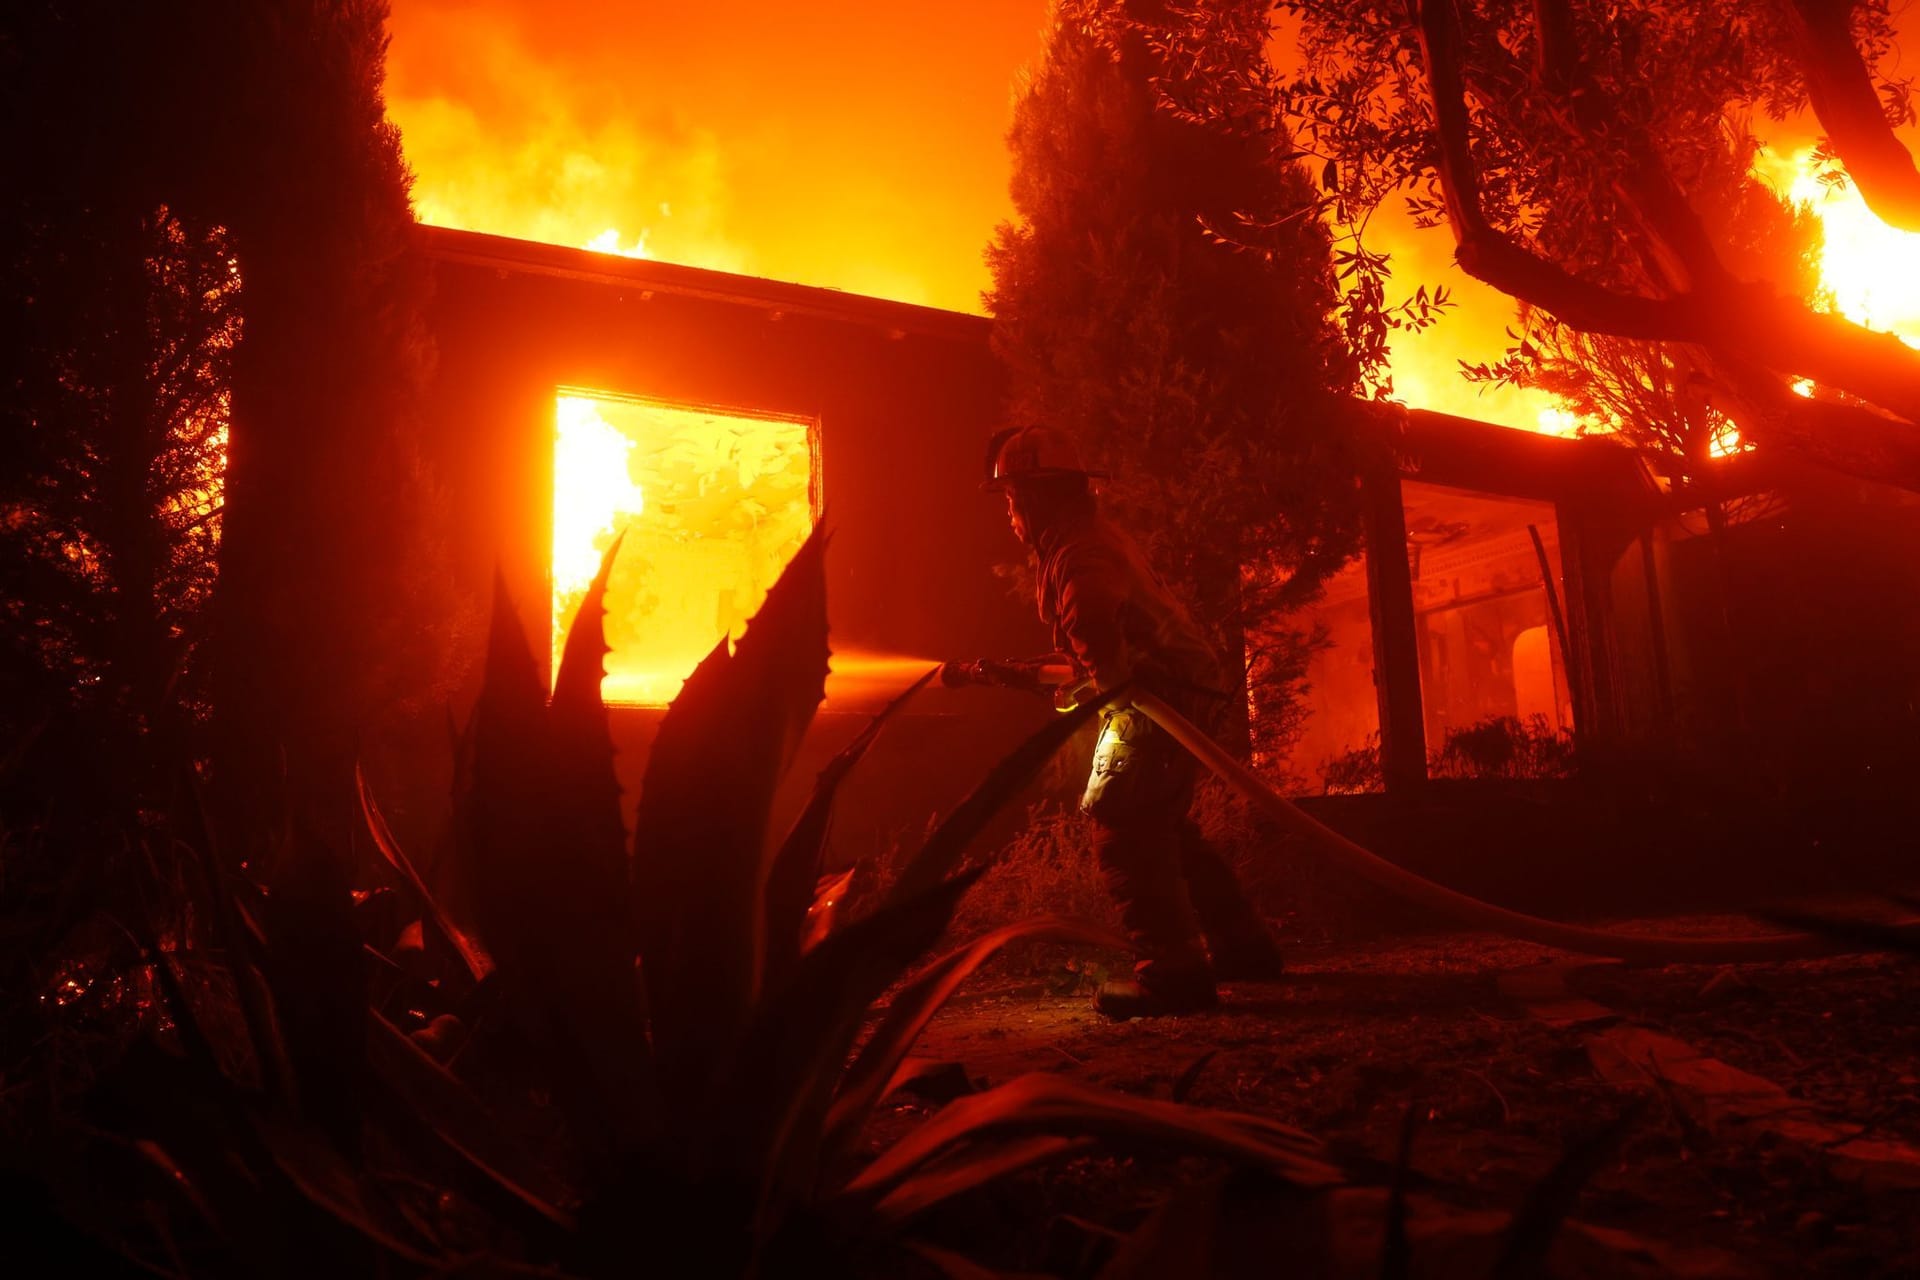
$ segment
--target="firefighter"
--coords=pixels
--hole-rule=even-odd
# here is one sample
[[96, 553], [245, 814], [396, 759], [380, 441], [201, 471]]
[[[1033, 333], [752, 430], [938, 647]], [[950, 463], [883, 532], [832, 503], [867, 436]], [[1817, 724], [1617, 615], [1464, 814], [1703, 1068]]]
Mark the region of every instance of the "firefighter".
[[[1195, 760], [1142, 712], [1124, 703], [1106, 710], [1081, 808], [1094, 822], [1094, 850], [1137, 956], [1132, 978], [1106, 982], [1094, 996], [1097, 1010], [1116, 1019], [1200, 1011], [1217, 1004], [1216, 978], [1272, 979], [1282, 968], [1278, 946], [1219, 853], [1206, 842], [1189, 813], [1198, 769]], [[1205, 728], [1227, 704], [1220, 664], [1188, 613], [1151, 569], [1134, 539], [1099, 511], [1093, 485], [1106, 474], [1085, 468], [1070, 440], [1048, 427], [1031, 426], [999, 433], [990, 447], [988, 490], [1005, 493], [1011, 529], [1033, 556], [1039, 611], [1082, 686], [1099, 692], [1129, 681], [1163, 699]]]

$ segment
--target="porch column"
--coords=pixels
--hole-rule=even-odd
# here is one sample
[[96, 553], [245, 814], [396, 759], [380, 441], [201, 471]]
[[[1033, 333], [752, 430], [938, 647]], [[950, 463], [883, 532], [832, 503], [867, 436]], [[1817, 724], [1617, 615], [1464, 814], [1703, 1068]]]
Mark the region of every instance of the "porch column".
[[1390, 469], [1370, 471], [1363, 479], [1365, 558], [1374, 655], [1374, 675], [1380, 730], [1382, 771], [1389, 793], [1414, 791], [1427, 781], [1425, 732], [1421, 698], [1418, 646], [1400, 476]]

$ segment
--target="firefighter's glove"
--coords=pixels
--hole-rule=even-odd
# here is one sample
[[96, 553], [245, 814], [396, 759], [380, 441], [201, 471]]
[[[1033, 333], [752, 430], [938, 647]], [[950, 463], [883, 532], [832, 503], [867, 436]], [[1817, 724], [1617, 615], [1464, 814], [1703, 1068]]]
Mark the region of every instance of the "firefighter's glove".
[[1046, 691], [1041, 679], [1038, 661], [1014, 659], [980, 659], [971, 661], [942, 664], [940, 679], [945, 687], [979, 685], [1008, 688], [1035, 693]]
[[1089, 699], [1098, 696], [1099, 690], [1095, 681], [1090, 678], [1076, 678], [1052, 686], [1052, 698], [1054, 709], [1062, 713], [1071, 712]]

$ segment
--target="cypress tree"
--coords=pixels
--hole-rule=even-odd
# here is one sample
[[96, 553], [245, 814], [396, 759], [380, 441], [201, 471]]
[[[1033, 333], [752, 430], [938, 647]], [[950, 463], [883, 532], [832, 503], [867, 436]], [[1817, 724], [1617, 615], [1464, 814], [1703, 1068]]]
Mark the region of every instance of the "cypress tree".
[[[1263, 746], [1280, 747], [1294, 725], [1290, 696], [1302, 682], [1312, 637], [1283, 624], [1358, 547], [1356, 362], [1333, 319], [1338, 297], [1313, 183], [1295, 162], [1264, 60], [1269, 6], [1250, 0], [1192, 8], [1114, 0], [1060, 0], [1043, 62], [1020, 95], [1010, 136], [1016, 221], [1001, 227], [989, 251], [996, 350], [1011, 371], [1012, 421], [1049, 423], [1076, 436], [1089, 456], [1114, 472], [1107, 499], [1230, 658], [1246, 655], [1261, 692]], [[1176, 57], [1178, 49], [1205, 49], [1205, 58]]]

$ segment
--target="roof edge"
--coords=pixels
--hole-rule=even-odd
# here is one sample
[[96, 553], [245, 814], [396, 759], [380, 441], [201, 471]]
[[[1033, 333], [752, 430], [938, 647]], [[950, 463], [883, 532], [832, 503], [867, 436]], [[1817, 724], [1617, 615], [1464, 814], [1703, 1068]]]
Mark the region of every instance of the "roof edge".
[[878, 328], [897, 338], [910, 333], [958, 342], [985, 343], [992, 323], [987, 317], [819, 287], [445, 227], [416, 222], [413, 235], [416, 248], [430, 259], [512, 272], [623, 285], [650, 294], [661, 294], [751, 306], [775, 316], [799, 315]]

